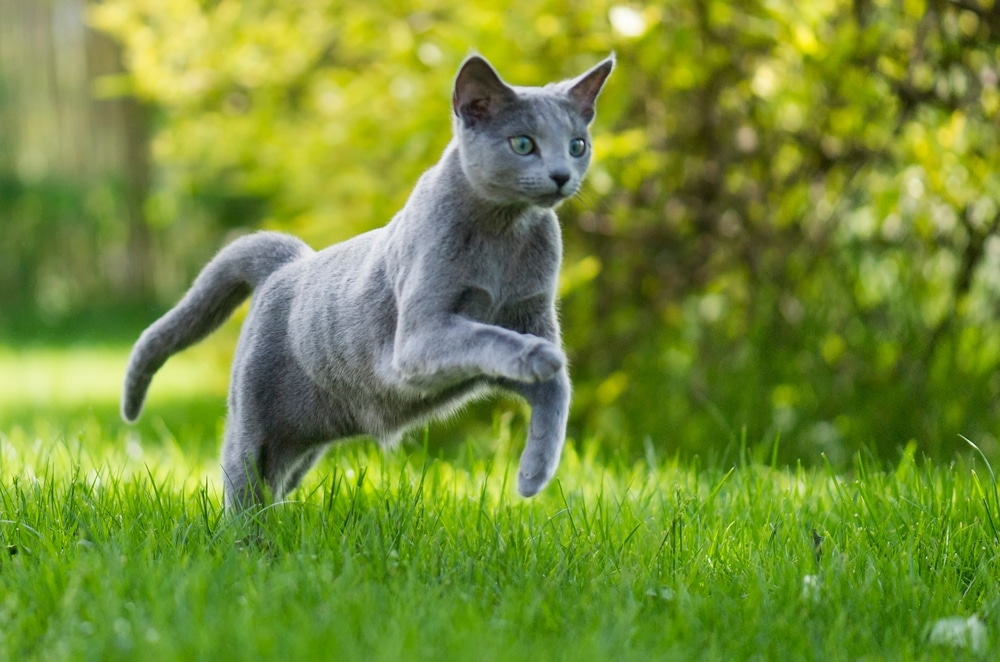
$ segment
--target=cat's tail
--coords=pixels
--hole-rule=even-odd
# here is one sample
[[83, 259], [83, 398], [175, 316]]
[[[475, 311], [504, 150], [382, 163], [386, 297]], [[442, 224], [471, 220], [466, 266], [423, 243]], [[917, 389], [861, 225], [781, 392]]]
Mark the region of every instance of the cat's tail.
[[130, 422], [138, 418], [152, 377], [170, 356], [202, 339], [219, 327], [246, 298], [273, 273], [285, 265], [314, 252], [304, 242], [292, 236], [271, 232], [259, 232], [236, 240], [221, 250], [198, 275], [191, 287], [178, 304], [144, 331], [132, 349], [126, 372], [121, 407], [122, 418]]

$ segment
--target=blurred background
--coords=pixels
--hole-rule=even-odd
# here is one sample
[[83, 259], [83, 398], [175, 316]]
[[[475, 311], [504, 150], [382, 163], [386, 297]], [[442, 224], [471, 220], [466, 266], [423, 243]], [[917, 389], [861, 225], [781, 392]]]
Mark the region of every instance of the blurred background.
[[[993, 460], [1000, 457], [1000, 3], [993, 0], [675, 0], [653, 4], [546, 0], [503, 7], [446, 0], [424, 2], [312, 0], [0, 0], [0, 358], [7, 355], [0, 420], [55, 415], [53, 389], [108, 380], [108, 401], [86, 405], [113, 421], [115, 392], [130, 341], [181, 295], [202, 265], [230, 238], [262, 227], [294, 232], [318, 248], [385, 223], [406, 199], [418, 175], [435, 161], [450, 138], [450, 86], [458, 64], [470, 51], [482, 52], [511, 84], [538, 84], [579, 74], [614, 50], [619, 64], [598, 104], [594, 162], [583, 195], [559, 208], [567, 250], [562, 278], [562, 320], [576, 389], [570, 436], [596, 440], [610, 452], [721, 455], [762, 444], [781, 460], [844, 466], [858, 449], [891, 459], [909, 442], [929, 457], [947, 461], [966, 447], [959, 434], [975, 440]], [[178, 437], [195, 410], [216, 433], [238, 320], [194, 355], [193, 377], [177, 378], [178, 411], [158, 409]], [[78, 361], [47, 381], [31, 376], [67, 347]], [[491, 417], [466, 416], [439, 436], [465, 434]]]

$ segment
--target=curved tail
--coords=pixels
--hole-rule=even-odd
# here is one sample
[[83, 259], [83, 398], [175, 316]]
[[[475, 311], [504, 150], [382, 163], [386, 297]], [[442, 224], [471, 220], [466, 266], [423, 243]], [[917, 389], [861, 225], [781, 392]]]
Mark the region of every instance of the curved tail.
[[200, 273], [191, 287], [178, 304], [144, 331], [132, 349], [125, 377], [121, 408], [122, 417], [130, 422], [138, 418], [152, 377], [171, 355], [201, 340], [221, 325], [248, 296], [273, 273], [283, 266], [314, 252], [304, 242], [292, 236], [271, 232], [259, 232], [236, 240], [221, 250]]

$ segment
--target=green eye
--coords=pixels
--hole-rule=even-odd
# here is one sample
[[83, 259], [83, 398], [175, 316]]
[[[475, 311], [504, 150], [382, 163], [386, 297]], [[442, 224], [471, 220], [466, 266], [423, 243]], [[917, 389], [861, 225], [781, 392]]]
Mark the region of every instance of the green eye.
[[513, 151], [517, 154], [522, 156], [530, 154], [535, 151], [535, 143], [529, 136], [516, 136], [509, 139], [509, 142]]
[[570, 141], [569, 146], [569, 152], [572, 157], [580, 157], [586, 152], [587, 144], [585, 140], [581, 138], [577, 138]]

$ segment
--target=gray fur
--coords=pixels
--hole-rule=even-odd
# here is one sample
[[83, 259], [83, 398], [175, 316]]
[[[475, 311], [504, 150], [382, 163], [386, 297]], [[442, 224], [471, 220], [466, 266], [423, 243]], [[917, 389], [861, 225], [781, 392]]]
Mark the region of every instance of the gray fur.
[[[239, 340], [233, 364], [222, 462], [226, 507], [245, 507], [280, 497], [295, 486], [331, 441], [366, 434], [390, 446], [408, 429], [432, 418], [445, 416], [472, 397], [500, 387], [521, 394], [532, 408], [528, 439], [519, 465], [518, 490], [524, 497], [537, 493], [555, 474], [565, 437], [570, 385], [556, 312], [556, 290], [562, 247], [554, 206], [577, 192], [590, 161], [588, 127], [594, 115], [594, 102], [614, 64], [613, 56], [576, 79], [533, 89], [506, 85], [483, 58], [472, 55], [459, 69], [453, 98], [454, 138], [438, 163], [421, 176], [408, 202], [387, 225], [316, 253], [288, 234], [262, 232], [243, 237], [223, 249], [203, 270], [180, 303], [143, 333], [132, 350], [125, 381], [121, 415], [130, 422], [137, 418], [154, 372], [173, 354], [201, 339], [220, 325], [252, 290], [254, 297]], [[536, 151], [517, 155], [508, 139], [531, 136]], [[568, 145], [575, 138], [587, 139], [586, 153], [571, 157]]]

